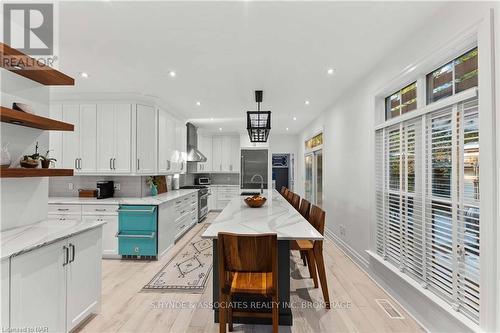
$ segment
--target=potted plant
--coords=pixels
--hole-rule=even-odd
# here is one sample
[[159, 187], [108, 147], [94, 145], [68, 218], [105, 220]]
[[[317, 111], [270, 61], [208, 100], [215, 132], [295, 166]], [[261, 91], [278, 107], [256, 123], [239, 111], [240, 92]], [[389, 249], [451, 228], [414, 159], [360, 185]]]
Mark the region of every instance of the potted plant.
[[35, 153], [31, 155], [24, 155], [20, 162], [21, 167], [28, 168], [34, 168], [38, 167], [39, 163], [40, 155], [38, 152], [38, 143], [37, 141], [35, 148]]
[[49, 168], [50, 164], [57, 161], [55, 158], [51, 158], [48, 156], [50, 151], [51, 150], [47, 150], [45, 155], [41, 155], [40, 157], [41, 163], [42, 168]]
[[157, 182], [156, 178], [152, 176], [148, 176], [146, 179], [146, 184], [150, 186], [151, 194], [151, 196], [155, 196], [158, 195]]

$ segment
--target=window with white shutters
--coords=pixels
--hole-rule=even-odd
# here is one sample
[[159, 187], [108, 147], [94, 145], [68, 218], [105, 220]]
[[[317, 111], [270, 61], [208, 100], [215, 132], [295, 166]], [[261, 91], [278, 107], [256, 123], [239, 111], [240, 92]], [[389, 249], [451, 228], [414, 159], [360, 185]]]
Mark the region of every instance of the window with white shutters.
[[442, 109], [375, 131], [376, 218], [377, 226], [376, 245], [378, 254], [447, 302], [455, 309], [476, 322], [479, 322], [480, 286], [479, 258], [480, 254], [479, 219], [479, 146], [478, 103], [477, 98], [450, 105]]

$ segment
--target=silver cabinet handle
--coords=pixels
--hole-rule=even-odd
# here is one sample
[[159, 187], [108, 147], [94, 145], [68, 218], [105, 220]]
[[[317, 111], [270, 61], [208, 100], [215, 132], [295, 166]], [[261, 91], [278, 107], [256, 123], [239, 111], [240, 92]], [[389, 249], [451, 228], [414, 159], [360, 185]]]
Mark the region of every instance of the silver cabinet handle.
[[153, 213], [155, 211], [155, 207], [150, 208], [152, 209], [119, 209], [116, 211], [121, 212], [135, 212], [140, 213], [138, 212], [145, 213]]
[[169, 170], [171, 169], [171, 161], [169, 160], [167, 160], [167, 167], [168, 165], [167, 170]]
[[116, 170], [116, 158], [113, 158], [113, 170]]
[[65, 253], [64, 254], [64, 259], [63, 266], [66, 266], [69, 262], [69, 248], [67, 246], [63, 246], [63, 249]]
[[116, 233], [115, 237], [122, 238], [147, 238], [151, 239], [155, 237], [155, 232], [150, 233], [152, 234], [147, 235], [129, 234], [120, 234], [119, 232], [117, 233]]
[[71, 260], [67, 263], [71, 263], [74, 262], [75, 257], [75, 253], [76, 249], [74, 245], [70, 243], [69, 245], [71, 249]]
[[140, 168], [140, 160], [141, 159], [137, 158], [137, 170], [141, 169]]
[[61, 211], [69, 211], [69, 208], [59, 208], [56, 210]]
[[114, 169], [113, 168], [112, 163], [112, 160], [114, 159], [110, 158], [109, 165], [110, 170]]
[[79, 158], [78, 161], [78, 169], [81, 170], [82, 168], [82, 158]]
[[104, 212], [107, 210], [105, 209], [100, 209], [96, 208], [95, 211]]

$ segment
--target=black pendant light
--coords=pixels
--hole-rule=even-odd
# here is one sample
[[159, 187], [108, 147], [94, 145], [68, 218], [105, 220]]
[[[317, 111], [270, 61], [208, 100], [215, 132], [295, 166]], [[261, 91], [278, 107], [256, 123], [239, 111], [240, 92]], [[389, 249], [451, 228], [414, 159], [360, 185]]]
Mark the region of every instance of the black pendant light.
[[251, 142], [267, 142], [271, 127], [271, 111], [260, 111], [260, 105], [263, 99], [263, 91], [258, 89], [255, 93], [255, 100], [257, 104], [257, 111], [247, 111], [247, 129], [249, 136]]

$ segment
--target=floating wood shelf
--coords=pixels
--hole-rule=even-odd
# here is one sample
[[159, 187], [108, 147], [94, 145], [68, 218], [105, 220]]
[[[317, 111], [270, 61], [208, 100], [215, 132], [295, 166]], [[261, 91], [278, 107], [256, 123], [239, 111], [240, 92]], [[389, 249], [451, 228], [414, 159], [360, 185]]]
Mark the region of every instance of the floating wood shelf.
[[0, 43], [0, 66], [12, 72], [42, 84], [45, 85], [74, 85], [74, 79], [25, 54], [3, 43]]
[[26, 168], [0, 168], [0, 178], [12, 178], [35, 177], [45, 177], [68, 176], [73, 176], [74, 174], [73, 169], [60, 169], [50, 168], [46, 169], [40, 168], [32, 168], [34, 169]]
[[67, 123], [36, 115], [3, 107], [0, 107], [0, 121], [3, 122], [14, 124], [22, 126], [46, 130], [70, 131], [74, 131], [74, 125]]

